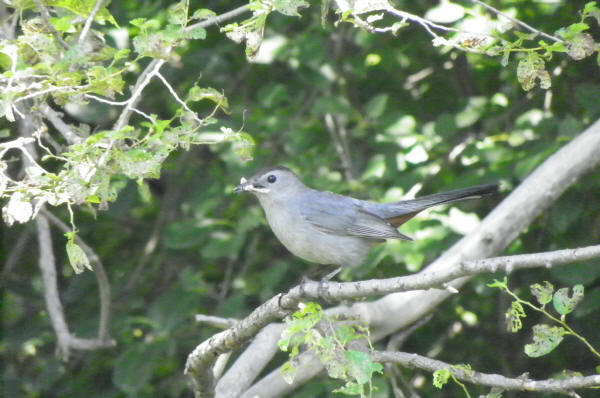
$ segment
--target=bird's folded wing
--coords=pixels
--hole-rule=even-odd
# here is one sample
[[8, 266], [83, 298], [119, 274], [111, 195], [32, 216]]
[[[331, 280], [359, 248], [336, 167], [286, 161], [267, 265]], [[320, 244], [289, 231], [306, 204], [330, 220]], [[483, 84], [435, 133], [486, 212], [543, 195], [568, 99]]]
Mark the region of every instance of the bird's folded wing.
[[412, 239], [398, 232], [392, 224], [378, 216], [367, 211], [355, 203], [340, 203], [328, 200], [322, 203], [312, 202], [304, 203], [301, 213], [303, 217], [315, 227], [325, 233], [344, 236], [353, 236], [371, 239], [397, 239], [410, 240]]

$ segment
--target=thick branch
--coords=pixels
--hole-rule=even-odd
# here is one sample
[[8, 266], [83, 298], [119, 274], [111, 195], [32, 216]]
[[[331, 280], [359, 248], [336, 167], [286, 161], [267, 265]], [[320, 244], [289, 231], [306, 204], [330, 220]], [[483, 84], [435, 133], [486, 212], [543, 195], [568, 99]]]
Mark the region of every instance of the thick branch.
[[215, 335], [201, 344], [189, 355], [185, 371], [195, 379], [195, 385], [201, 386], [197, 391], [197, 396], [212, 396], [205, 388], [215, 384], [210, 369], [216, 356], [239, 347], [255, 335], [261, 329], [275, 319], [280, 319], [294, 310], [302, 299], [325, 298], [329, 300], [353, 299], [376, 295], [441, 287], [445, 283], [463, 277], [485, 272], [505, 271], [511, 272], [517, 269], [543, 266], [548, 267], [600, 257], [600, 245], [582, 248], [524, 255], [498, 257], [476, 261], [466, 261], [453, 268], [431, 272], [427, 270], [418, 274], [388, 279], [353, 282], [307, 282], [293, 288], [286, 293], [276, 296], [257, 308], [247, 317], [228, 329]]
[[[464, 261], [488, 257], [503, 250], [524, 229], [571, 185], [585, 173], [597, 166], [600, 162], [600, 119], [549, 158], [541, 165], [490, 214], [481, 223], [478, 229], [462, 239], [437, 260], [428, 267], [428, 272], [441, 272], [460, 266]], [[358, 317], [371, 326], [372, 340], [376, 341], [403, 328], [421, 318], [450, 295], [445, 290], [431, 290], [398, 293], [390, 294], [376, 301], [356, 303], [349, 307], [341, 306], [327, 310], [329, 314], [341, 314]], [[298, 369], [294, 384], [290, 385], [283, 380], [277, 368], [247, 391], [265, 391], [264, 398], [282, 396], [290, 392], [320, 372], [320, 368], [312, 366]], [[462, 278], [453, 282], [452, 286], [459, 286], [469, 278]]]
[[493, 387], [498, 387], [505, 390], [536, 391], [541, 392], [567, 392], [574, 389], [597, 386], [600, 386], [600, 375], [584, 376], [576, 376], [560, 379], [535, 380], [527, 378], [510, 378], [497, 374], [489, 374], [472, 371], [468, 371], [454, 367], [450, 364], [413, 353], [382, 351], [376, 351], [371, 354], [372, 359], [377, 362], [395, 363], [405, 367], [422, 369], [431, 372], [443, 369], [450, 369], [455, 377], [460, 380], [475, 384]]

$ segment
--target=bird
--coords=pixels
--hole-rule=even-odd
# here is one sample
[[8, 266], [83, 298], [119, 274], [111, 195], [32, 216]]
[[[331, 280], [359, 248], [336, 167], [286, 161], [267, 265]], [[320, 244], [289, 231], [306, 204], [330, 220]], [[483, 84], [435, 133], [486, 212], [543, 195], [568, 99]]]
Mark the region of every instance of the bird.
[[266, 167], [248, 179], [242, 177], [239, 184], [233, 189], [234, 193], [250, 193], [256, 197], [264, 211], [269, 226], [280, 242], [294, 255], [312, 263], [339, 267], [322, 279], [329, 280], [344, 267], [356, 267], [362, 264], [367, 254], [373, 246], [388, 239], [412, 241], [411, 238], [399, 232], [397, 228], [425, 209], [442, 204], [477, 198], [498, 192], [498, 184], [486, 184], [423, 196], [418, 198], [387, 203], [378, 203], [359, 199], [330, 192], [313, 189], [304, 184], [295, 172], [285, 166]]

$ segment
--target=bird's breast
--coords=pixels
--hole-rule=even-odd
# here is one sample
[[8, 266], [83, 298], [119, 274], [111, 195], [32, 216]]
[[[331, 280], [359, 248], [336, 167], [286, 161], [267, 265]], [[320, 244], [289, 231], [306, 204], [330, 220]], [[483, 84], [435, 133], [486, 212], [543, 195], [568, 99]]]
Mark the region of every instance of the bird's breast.
[[303, 217], [298, 207], [289, 206], [284, 210], [271, 206], [269, 210], [264, 209], [269, 226], [280, 241], [290, 252], [299, 257], [310, 262], [352, 267], [360, 265], [375, 241], [352, 236], [345, 236], [326, 233], [317, 228]]

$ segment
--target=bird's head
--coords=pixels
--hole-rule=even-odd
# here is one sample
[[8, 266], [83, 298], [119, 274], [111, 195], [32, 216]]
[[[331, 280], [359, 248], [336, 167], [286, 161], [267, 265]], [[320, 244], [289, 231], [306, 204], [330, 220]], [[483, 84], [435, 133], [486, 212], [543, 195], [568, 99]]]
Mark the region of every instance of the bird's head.
[[295, 173], [287, 167], [278, 166], [266, 168], [257, 173], [249, 179], [242, 178], [239, 184], [233, 190], [234, 193], [250, 192], [260, 199], [273, 198], [285, 198], [296, 193], [299, 189], [306, 188]]

